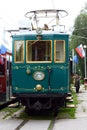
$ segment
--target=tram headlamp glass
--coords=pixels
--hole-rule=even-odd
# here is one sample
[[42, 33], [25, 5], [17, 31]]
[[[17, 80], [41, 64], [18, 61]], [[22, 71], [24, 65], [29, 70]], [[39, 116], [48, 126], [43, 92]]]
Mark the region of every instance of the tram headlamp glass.
[[33, 78], [36, 80], [43, 80], [45, 76], [45, 74], [43, 72], [39, 71], [38, 71], [33, 74]]

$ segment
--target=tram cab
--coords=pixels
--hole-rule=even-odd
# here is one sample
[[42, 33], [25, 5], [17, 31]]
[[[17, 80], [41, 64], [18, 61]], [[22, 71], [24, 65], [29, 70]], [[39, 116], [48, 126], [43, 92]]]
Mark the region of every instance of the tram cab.
[[[58, 20], [59, 12], [63, 12], [67, 15], [66, 11], [62, 10], [38, 10], [36, 11], [27, 12], [25, 16], [31, 19], [30, 15], [31, 13], [32, 19], [32, 20], [35, 19], [37, 27], [36, 29], [31, 23], [32, 27], [30, 28], [26, 28], [24, 27], [17, 31], [16, 36], [14, 33], [12, 36], [12, 51], [13, 55], [12, 60], [12, 89], [13, 95], [15, 95], [19, 99], [22, 104], [26, 106], [26, 110], [30, 110], [33, 109], [37, 110], [44, 109], [51, 109], [49, 108], [55, 109], [55, 113], [56, 112], [58, 107], [63, 105], [65, 104], [66, 96], [69, 90], [69, 54], [68, 43], [69, 35], [62, 31], [58, 30], [55, 30], [55, 29], [55, 25], [53, 25], [51, 30], [47, 25], [49, 24], [45, 24], [43, 28], [39, 27], [40, 24], [38, 24], [38, 18], [41, 17], [42, 19], [41, 12], [43, 16], [44, 17], [49, 18], [53, 16], [54, 19], [56, 16], [56, 21]], [[53, 14], [51, 16], [50, 12], [51, 13]], [[60, 26], [56, 26], [57, 27], [56, 29]], [[50, 14], [50, 16], [47, 15]]]

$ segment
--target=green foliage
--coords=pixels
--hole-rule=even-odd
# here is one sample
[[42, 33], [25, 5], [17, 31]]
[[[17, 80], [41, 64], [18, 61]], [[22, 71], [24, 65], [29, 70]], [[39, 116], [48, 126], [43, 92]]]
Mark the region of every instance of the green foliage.
[[[84, 7], [80, 12], [80, 13], [75, 20], [74, 27], [73, 26], [74, 29], [70, 38], [70, 50], [71, 52], [73, 48], [75, 50], [75, 49], [78, 45], [82, 44], [83, 46], [86, 45], [87, 45], [87, 2]], [[75, 55], [76, 53], [78, 55], [79, 63], [77, 66], [77, 70], [80, 70], [80, 73], [83, 78], [84, 76], [84, 59], [80, 58], [79, 56], [76, 52], [76, 50], [75, 53]]]
[[[73, 104], [76, 106], [74, 108], [70, 108], [64, 107], [61, 108], [58, 114], [57, 119], [74, 119], [75, 118], [76, 108], [77, 103], [78, 105], [77, 95], [75, 91], [71, 90], [72, 92], [73, 100]], [[70, 104], [71, 104], [71, 103], [70, 102]]]

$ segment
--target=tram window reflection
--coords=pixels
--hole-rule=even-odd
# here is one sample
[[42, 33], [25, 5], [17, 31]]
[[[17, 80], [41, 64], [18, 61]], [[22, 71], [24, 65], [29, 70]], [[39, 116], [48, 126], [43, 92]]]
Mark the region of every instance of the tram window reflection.
[[27, 41], [27, 48], [26, 46], [27, 50], [26, 52], [27, 54], [27, 61], [29, 62], [33, 61], [31, 62], [38, 61], [51, 61], [51, 41]]

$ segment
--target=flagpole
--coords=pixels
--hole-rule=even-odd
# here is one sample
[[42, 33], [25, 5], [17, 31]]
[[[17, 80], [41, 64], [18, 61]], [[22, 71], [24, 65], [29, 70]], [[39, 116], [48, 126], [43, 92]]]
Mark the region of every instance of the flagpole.
[[75, 70], [75, 74], [76, 72], [76, 63], [74, 64], [75, 68], [74, 66]]
[[[75, 72], [75, 64], [73, 60], [72, 64], [73, 62], [72, 67], [73, 65], [72, 69], [73, 67], [73, 75]], [[72, 60], [74, 56], [74, 49], [72, 49]]]
[[85, 71], [85, 78], [87, 78], [86, 67], [86, 48], [87, 46], [85, 44], [84, 46], [85, 55], [84, 59]]

